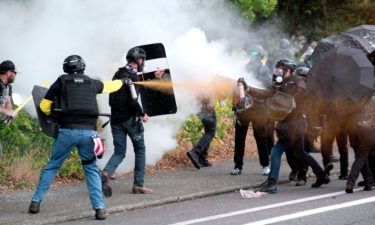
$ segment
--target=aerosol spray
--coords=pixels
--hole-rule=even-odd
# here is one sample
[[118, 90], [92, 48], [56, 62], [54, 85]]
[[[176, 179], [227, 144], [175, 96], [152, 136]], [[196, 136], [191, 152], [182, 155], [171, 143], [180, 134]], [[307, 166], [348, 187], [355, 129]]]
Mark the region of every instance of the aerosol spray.
[[242, 82], [238, 82], [237, 85], [238, 85], [239, 97], [241, 99], [243, 99], [245, 96], [244, 84]]
[[138, 97], [136, 92], [134, 84], [131, 82], [130, 83], [129, 81], [128, 86], [130, 90], [131, 95], [133, 100], [137, 100]]

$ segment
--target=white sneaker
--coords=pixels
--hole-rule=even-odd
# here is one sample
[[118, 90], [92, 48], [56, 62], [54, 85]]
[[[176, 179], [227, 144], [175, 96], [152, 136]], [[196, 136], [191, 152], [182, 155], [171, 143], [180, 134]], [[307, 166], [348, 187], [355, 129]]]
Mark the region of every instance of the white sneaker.
[[264, 175], [268, 175], [270, 171], [270, 170], [269, 166], [266, 166], [262, 168], [263, 174]]

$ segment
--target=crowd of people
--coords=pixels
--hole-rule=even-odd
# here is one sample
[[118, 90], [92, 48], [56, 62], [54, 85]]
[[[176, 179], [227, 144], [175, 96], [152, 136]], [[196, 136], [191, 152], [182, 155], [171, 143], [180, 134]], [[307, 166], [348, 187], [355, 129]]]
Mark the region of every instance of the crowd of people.
[[[340, 172], [339, 179], [347, 180], [346, 193], [352, 193], [355, 182], [361, 171], [364, 177], [364, 190], [370, 191], [374, 182], [375, 169], [374, 137], [370, 135], [374, 130], [374, 115], [368, 112], [375, 109], [374, 97], [362, 110], [349, 120], [338, 117], [334, 105], [325, 105], [318, 107], [311, 103], [306, 80], [311, 63], [308, 56], [301, 62], [294, 62], [290, 42], [283, 38], [278, 44], [275, 52], [269, 54], [264, 64], [266, 53], [261, 45], [253, 45], [248, 52], [249, 61], [246, 66], [248, 77], [239, 78], [233, 92], [233, 105], [235, 126], [234, 167], [230, 174], [234, 176], [240, 175], [242, 171], [246, 138], [250, 124], [252, 128], [258, 152], [261, 172], [268, 177], [258, 191], [277, 194], [277, 184], [281, 163], [281, 158], [284, 151], [291, 170], [289, 179], [295, 181], [296, 186], [306, 185], [306, 174], [310, 165], [317, 179], [310, 187], [317, 188], [330, 182], [330, 172], [333, 168], [333, 143], [336, 138], [340, 156]], [[139, 86], [132, 84], [140, 79], [137, 73], [142, 71], [146, 58], [146, 51], [139, 47], [129, 49], [127, 53], [125, 66], [118, 69], [111, 81], [100, 81], [85, 75], [85, 62], [79, 55], [72, 55], [66, 58], [63, 63], [64, 75], [59, 76], [40, 103], [40, 110], [47, 116], [53, 115], [60, 128], [54, 138], [50, 160], [41, 172], [39, 182], [29, 207], [29, 213], [38, 213], [41, 202], [62, 164], [74, 147], [77, 147], [87, 182], [88, 192], [96, 220], [106, 219], [103, 197], [112, 197], [111, 177], [126, 155], [128, 135], [133, 145], [135, 156], [134, 179], [132, 192], [146, 194], [154, 192], [144, 186], [145, 164], [145, 147], [143, 122], [147, 122], [149, 118], [138, 102]], [[94, 150], [95, 138], [99, 137], [97, 130], [98, 107], [96, 94], [110, 93], [109, 102], [111, 109], [111, 127], [113, 138], [114, 152], [101, 172], [96, 163], [98, 156]], [[207, 159], [209, 147], [215, 135], [217, 119], [214, 108], [214, 98], [200, 98], [201, 109], [198, 115], [204, 126], [204, 134], [199, 142], [186, 154], [196, 169], [213, 166]], [[0, 113], [8, 117], [16, 117], [17, 113], [12, 108], [10, 97], [12, 93], [11, 84], [15, 79], [17, 72], [14, 63], [8, 60], [0, 63]], [[313, 141], [321, 134], [322, 167], [310, 154], [315, 148]], [[348, 164], [348, 136], [357, 156], [349, 175]], [[250, 81], [255, 78], [266, 88], [260, 89], [252, 86]], [[156, 70], [153, 79], [162, 79], [165, 70]], [[357, 121], [364, 122], [364, 118], [373, 123], [362, 125]], [[0, 144], [0, 159], [2, 153]]]

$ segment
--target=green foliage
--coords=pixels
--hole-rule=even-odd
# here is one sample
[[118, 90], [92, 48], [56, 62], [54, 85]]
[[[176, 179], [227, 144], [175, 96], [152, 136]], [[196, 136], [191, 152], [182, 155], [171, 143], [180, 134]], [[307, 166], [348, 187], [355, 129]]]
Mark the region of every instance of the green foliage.
[[[190, 140], [194, 146], [196, 145], [204, 133], [204, 128], [202, 123], [197, 115], [193, 115], [186, 121], [183, 126], [179, 135], [180, 138], [186, 140]], [[233, 112], [231, 106], [231, 99], [229, 98], [225, 100], [226, 106], [222, 108], [219, 103], [215, 103], [215, 110], [217, 118], [216, 135], [214, 141], [213, 139], [213, 144], [215, 144], [215, 139], [219, 139], [223, 139], [227, 133], [227, 131], [232, 125], [224, 122], [224, 118], [233, 117]]]
[[[37, 174], [46, 165], [49, 160], [53, 142], [53, 138], [46, 136], [39, 127], [38, 121], [30, 116], [25, 111], [21, 110], [16, 118], [12, 120], [11, 124], [8, 126], [3, 126], [0, 130], [0, 140], [3, 147], [3, 157], [0, 161], [0, 185], [10, 179], [13, 171], [8, 171], [12, 164], [13, 165], [19, 163], [26, 158], [32, 160], [32, 168]], [[65, 178], [69, 177], [83, 179], [83, 173], [80, 159], [76, 150], [74, 150], [65, 162], [59, 172], [59, 176]], [[29, 181], [23, 181], [15, 185], [17, 187], [21, 188], [32, 185]]]
[[274, 10], [277, 4], [277, 0], [231, 0], [242, 12], [243, 16], [249, 20], [251, 22], [253, 22], [257, 17], [264, 18], [269, 17]]

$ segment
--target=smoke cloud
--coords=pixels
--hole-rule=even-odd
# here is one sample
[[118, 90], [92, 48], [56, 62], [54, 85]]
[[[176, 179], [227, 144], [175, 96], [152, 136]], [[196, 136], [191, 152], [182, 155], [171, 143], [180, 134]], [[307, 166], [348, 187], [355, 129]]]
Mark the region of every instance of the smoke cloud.
[[[33, 85], [40, 84], [47, 79], [53, 83], [62, 72], [62, 62], [68, 55], [79, 54], [86, 62], [86, 75], [103, 80], [110, 80], [118, 67], [125, 65], [124, 56], [129, 48], [139, 45], [161, 42], [165, 46], [173, 80], [177, 82], [210, 82], [209, 75], [219, 75], [235, 79], [245, 74], [246, 55], [245, 51], [248, 46], [260, 42], [255, 33], [225, 0], [202, 1], [198, 0], [159, 0], [155, 1], [147, 0], [128, 1], [116, 0], [107, 1], [95, 0], [57, 0], [53, 1], [43, 0], [18, 1], [4, 0], [0, 2], [1, 11], [0, 16], [0, 60], [12, 59], [20, 72], [13, 86], [14, 91], [25, 97], [30, 95]], [[164, 153], [177, 145], [175, 137], [183, 121], [193, 114], [198, 112], [199, 108], [194, 95], [176, 87], [175, 92], [178, 109], [177, 114], [151, 118], [145, 125], [145, 137], [147, 160], [147, 165], [154, 165]], [[134, 166], [134, 157], [132, 143], [128, 140], [127, 157], [116, 172], [122, 173], [130, 171]], [[106, 157], [98, 163], [103, 166], [113, 149], [109, 125], [102, 133], [106, 140], [107, 152]], [[109, 112], [108, 95], [99, 96], [102, 112]], [[35, 115], [35, 110], [33, 104], [29, 104], [27, 109]]]

